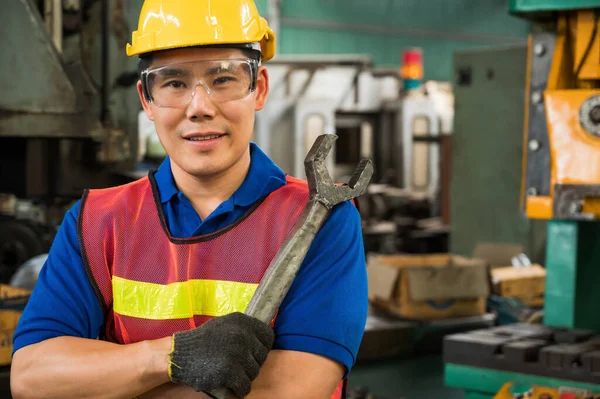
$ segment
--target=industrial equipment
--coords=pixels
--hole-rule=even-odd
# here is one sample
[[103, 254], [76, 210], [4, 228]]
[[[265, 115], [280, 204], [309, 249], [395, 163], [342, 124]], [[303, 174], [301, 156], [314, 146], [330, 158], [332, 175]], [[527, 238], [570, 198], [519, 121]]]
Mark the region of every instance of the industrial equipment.
[[397, 251], [414, 252], [437, 251], [444, 252], [448, 229], [431, 228], [425, 219], [440, 216], [440, 117], [435, 103], [419, 89], [402, 90], [399, 71], [373, 68], [371, 58], [359, 55], [311, 56], [280, 56], [269, 62], [270, 90], [269, 101], [256, 118], [255, 141], [287, 174], [304, 178], [303, 159], [317, 136], [333, 132], [339, 137], [326, 163], [335, 181], [348, 181], [355, 165], [361, 158], [372, 158], [375, 165], [375, 174], [368, 193], [361, 198], [361, 213], [365, 221], [364, 232], [367, 251], [388, 253]]
[[[109, 67], [110, 29], [118, 30], [115, 21], [118, 8], [115, 4], [110, 14], [109, 1], [5, 0], [0, 3], [0, 35], [5, 38], [0, 56], [0, 90], [3, 94], [0, 100], [0, 202], [0, 282], [7, 283], [17, 267], [34, 256], [48, 251], [52, 238], [66, 211], [81, 195], [84, 188], [100, 188], [121, 183], [124, 176], [117, 176], [118, 172], [133, 168], [135, 163], [130, 150], [135, 143], [135, 137], [117, 124], [111, 116], [110, 95], [117, 82], [110, 81]], [[101, 55], [98, 69], [90, 63], [97, 51]], [[97, 36], [99, 26], [101, 35]]]
[[53, 223], [48, 223], [44, 209], [30, 201], [17, 199], [14, 195], [0, 194], [0, 282], [7, 283], [17, 268], [30, 259], [49, 250], [56, 228]]
[[508, 382], [554, 388], [569, 387], [584, 389], [590, 392], [600, 392], [600, 342], [597, 336], [600, 331], [600, 318], [596, 307], [600, 301], [598, 258], [600, 254], [600, 230], [598, 201], [600, 197], [600, 116], [600, 92], [598, 84], [600, 77], [600, 9], [597, 1], [585, 0], [571, 1], [511, 0], [510, 10], [515, 14], [533, 20], [534, 28], [529, 40], [525, 96], [525, 121], [522, 190], [523, 209], [528, 218], [547, 220], [546, 266], [547, 270], [543, 326], [517, 325], [509, 329], [484, 330], [446, 338], [444, 353], [446, 365], [446, 384], [465, 389], [467, 398], [492, 398]]
[[503, 387], [493, 399], [600, 399], [600, 394], [583, 389], [579, 389], [567, 386], [556, 389], [540, 386], [534, 386], [526, 384], [512, 383], [506, 383]]
[[[541, 385], [548, 385], [554, 387], [565, 386], [598, 391], [598, 365], [600, 361], [600, 337], [590, 330], [580, 330], [548, 327], [536, 324], [515, 324], [453, 335], [446, 338], [444, 345], [444, 360], [452, 366], [447, 368], [446, 380], [469, 385], [469, 393], [474, 395], [473, 391], [492, 394], [497, 391], [504, 382], [517, 382]], [[499, 382], [500, 386], [491, 387]]]
[[[336, 179], [352, 174], [354, 164], [361, 158], [376, 155], [376, 180], [433, 197], [439, 188], [439, 148], [431, 145], [419, 159], [414, 159], [424, 151], [414, 149], [414, 142], [438, 136], [440, 122], [433, 103], [425, 96], [414, 93], [407, 95], [401, 91], [399, 71], [374, 69], [369, 56], [353, 55], [319, 56], [280, 56], [268, 63], [271, 83], [269, 100], [264, 110], [257, 114], [255, 141], [288, 173], [297, 177], [304, 177], [303, 160], [311, 145], [320, 134], [336, 132], [339, 137], [334, 153], [328, 160], [330, 168]], [[420, 123], [425, 126], [413, 126]]]

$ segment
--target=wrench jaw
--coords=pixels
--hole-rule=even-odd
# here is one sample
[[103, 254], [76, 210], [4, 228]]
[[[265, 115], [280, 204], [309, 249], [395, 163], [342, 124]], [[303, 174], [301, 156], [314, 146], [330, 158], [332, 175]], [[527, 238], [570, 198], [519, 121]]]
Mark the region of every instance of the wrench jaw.
[[318, 137], [307, 155], [305, 159], [305, 169], [310, 192], [310, 198], [322, 203], [326, 208], [330, 209], [334, 206], [342, 202], [350, 200], [363, 194], [366, 190], [369, 182], [373, 174], [373, 164], [371, 160], [365, 159], [361, 160], [348, 185], [338, 186], [335, 185], [326, 167], [325, 159], [336, 141], [338, 136], [331, 134], [325, 134]]
[[337, 135], [331, 134], [323, 134], [318, 136], [308, 153], [305, 159], [305, 165], [315, 162], [319, 162], [324, 163], [325, 159], [329, 153], [338, 137]]
[[337, 136], [332, 134], [325, 134], [318, 136], [307, 155], [304, 162], [306, 176], [309, 187], [311, 198], [319, 194], [324, 187], [332, 186], [333, 182], [327, 169], [325, 160], [337, 139]]
[[363, 190], [356, 195], [358, 196], [362, 195], [367, 187], [372, 176], [374, 169], [372, 161], [369, 159], [362, 159], [357, 167], [348, 184], [349, 188], [353, 190]]
[[360, 196], [366, 192], [369, 183], [371, 179], [374, 172], [374, 168], [373, 163], [370, 159], [362, 159], [356, 169], [348, 184], [348, 188], [351, 190], [346, 194], [347, 197], [343, 201], [351, 200]]

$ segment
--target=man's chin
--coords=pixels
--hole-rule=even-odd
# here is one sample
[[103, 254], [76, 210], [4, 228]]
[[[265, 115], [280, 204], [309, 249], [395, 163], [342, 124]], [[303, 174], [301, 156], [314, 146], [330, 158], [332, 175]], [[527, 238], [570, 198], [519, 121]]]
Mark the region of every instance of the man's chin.
[[204, 180], [214, 178], [222, 174], [223, 172], [223, 168], [221, 168], [216, 165], [212, 164], [213, 165], [195, 165], [185, 169], [186, 173], [196, 178]]

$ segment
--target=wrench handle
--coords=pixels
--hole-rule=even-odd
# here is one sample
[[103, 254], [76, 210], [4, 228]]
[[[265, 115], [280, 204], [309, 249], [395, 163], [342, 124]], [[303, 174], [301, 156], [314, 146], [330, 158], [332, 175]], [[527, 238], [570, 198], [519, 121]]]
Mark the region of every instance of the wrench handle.
[[258, 287], [247, 307], [245, 313], [262, 321], [267, 324], [271, 323], [297, 274], [315, 236], [328, 215], [329, 209], [315, 199], [310, 199], [302, 214], [296, 222], [291, 232], [284, 242], [269, 266]]
[[[257, 318], [266, 324], [270, 324], [287, 293], [304, 259], [317, 232], [327, 216], [329, 209], [315, 199], [311, 199], [303, 212], [296, 222], [292, 230], [273, 259], [246, 309], [245, 314]], [[231, 393], [225, 387], [205, 393], [215, 399], [228, 399]]]
[[[332, 146], [337, 136], [326, 134], [318, 137], [309, 152], [305, 160], [305, 166], [310, 195], [308, 203], [269, 266], [246, 309], [245, 314], [256, 318], [266, 324], [271, 323], [289, 290], [310, 247], [317, 233], [333, 206], [343, 201], [351, 199], [360, 195], [364, 192], [373, 173], [373, 166], [371, 161], [361, 161], [348, 186], [343, 188], [335, 187], [328, 172], [324, 161]], [[230, 396], [226, 389], [219, 389], [207, 394], [213, 398], [218, 399], [226, 399]]]

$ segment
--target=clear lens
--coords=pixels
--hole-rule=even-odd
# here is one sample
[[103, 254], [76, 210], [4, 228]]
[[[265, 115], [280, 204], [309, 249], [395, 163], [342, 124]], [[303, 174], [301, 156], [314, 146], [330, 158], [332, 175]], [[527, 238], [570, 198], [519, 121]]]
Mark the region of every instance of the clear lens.
[[151, 101], [156, 105], [163, 107], [182, 107], [187, 105], [195, 94], [199, 84], [210, 96], [212, 101], [218, 103], [237, 100], [245, 97], [254, 89], [256, 77], [257, 62], [253, 60], [217, 60], [172, 64], [146, 71], [143, 76], [146, 89]]

